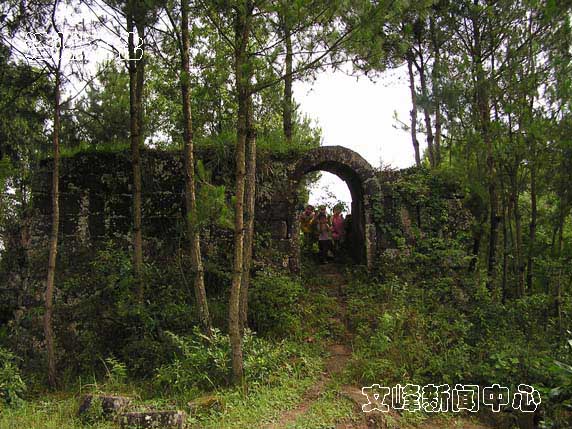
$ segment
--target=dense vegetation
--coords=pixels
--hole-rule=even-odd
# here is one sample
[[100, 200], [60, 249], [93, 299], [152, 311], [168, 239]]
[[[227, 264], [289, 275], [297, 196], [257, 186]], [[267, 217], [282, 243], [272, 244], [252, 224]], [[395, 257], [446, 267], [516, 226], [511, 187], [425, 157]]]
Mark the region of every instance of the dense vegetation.
[[[572, 111], [570, 3], [550, 1], [283, 1], [32, 1], [24, 5], [8, 0], [0, 9], [0, 427], [113, 427], [96, 412], [77, 419], [75, 394], [89, 392], [121, 393], [136, 397], [137, 407], [177, 407], [192, 411], [187, 422], [202, 427], [250, 427], [274, 420], [301, 401], [310, 386], [319, 382], [332, 340], [350, 342], [353, 352], [345, 370], [333, 378], [298, 427], [330, 427], [339, 421], [360, 419], [349, 401], [339, 394], [341, 384], [502, 384], [514, 390], [521, 383], [532, 385], [542, 393], [542, 407], [534, 416], [534, 425], [561, 429], [572, 425], [572, 262]], [[378, 171], [385, 190], [393, 196], [393, 207], [376, 206], [375, 223], [391, 249], [382, 254], [370, 273], [350, 262], [344, 266], [346, 287], [342, 298], [331, 297], [323, 287], [329, 281], [308, 257], [301, 276], [291, 276], [265, 262], [273, 241], [253, 229], [256, 162], [273, 153], [298, 153], [320, 144], [320, 130], [298, 113], [292, 93], [293, 80], [310, 79], [331, 66], [367, 78], [396, 68], [410, 81], [412, 112], [403, 129], [410, 133], [415, 167], [401, 172]], [[60, 221], [58, 185], [60, 158], [86, 151], [128, 153], [133, 171], [132, 233], [80, 253], [58, 242]], [[141, 148], [183, 152], [186, 215], [181, 217], [180, 247], [169, 255], [152, 255], [141, 220]], [[42, 158], [53, 162], [51, 232], [45, 254], [31, 261], [26, 251], [32, 180]], [[225, 183], [213, 186], [209, 172], [196, 157], [197, 147], [212, 147], [233, 164], [218, 173]], [[75, 45], [78, 34], [125, 56], [97, 63], [92, 44]], [[495, 427], [529, 424], [509, 415]], [[404, 414], [402, 424], [416, 424], [425, 416]], [[73, 7], [84, 17], [83, 21], [65, 20]], [[226, 245], [209, 246], [208, 237], [219, 234]], [[344, 309], [345, 323], [331, 317]]]

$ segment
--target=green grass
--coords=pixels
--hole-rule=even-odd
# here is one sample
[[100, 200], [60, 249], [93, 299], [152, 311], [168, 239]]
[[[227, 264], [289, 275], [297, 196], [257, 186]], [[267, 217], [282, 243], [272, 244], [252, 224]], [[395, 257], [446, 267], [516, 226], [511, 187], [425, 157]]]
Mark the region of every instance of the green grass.
[[[304, 393], [317, 379], [318, 374], [300, 379], [292, 378], [284, 378], [279, 384], [271, 386], [254, 386], [246, 397], [237, 389], [221, 391], [216, 395], [221, 406], [198, 414], [188, 416], [188, 428], [211, 428], [215, 429], [226, 428], [255, 428], [269, 422], [279, 420], [279, 416], [285, 411], [296, 406], [300, 401]], [[42, 400], [29, 401], [17, 409], [4, 409], [0, 414], [0, 429], [116, 429], [117, 427], [113, 422], [101, 421], [91, 424], [80, 420], [77, 416], [78, 398], [71, 394], [66, 393], [62, 398], [53, 396]], [[166, 397], [164, 400], [154, 400], [133, 404], [133, 409], [142, 409], [150, 405], [154, 407], [170, 402]]]
[[[301, 372], [282, 370], [273, 378], [263, 382], [250, 384], [248, 396], [243, 395], [239, 389], [222, 389], [216, 392], [204, 392], [216, 397], [218, 405], [190, 414], [187, 404], [190, 397], [183, 398], [149, 391], [151, 385], [136, 385], [128, 384], [116, 385], [111, 382], [81, 386], [84, 392], [103, 393], [121, 393], [134, 399], [134, 403], [130, 406], [130, 410], [159, 409], [180, 409], [187, 412], [189, 428], [254, 428], [273, 421], [278, 421], [283, 412], [298, 405], [305, 391], [317, 381], [323, 368], [323, 359], [319, 353], [321, 348], [315, 347], [312, 353], [301, 358], [311, 360], [304, 365], [305, 370]], [[72, 391], [68, 391], [55, 394], [43, 394], [39, 399], [31, 399], [16, 408], [0, 408], [0, 429], [116, 429], [117, 425], [112, 422], [98, 420], [93, 423], [80, 420], [77, 415], [79, 395]]]
[[76, 429], [80, 428], [101, 429], [111, 429], [116, 427], [113, 423], [104, 421], [93, 424], [85, 424], [77, 418], [78, 399], [69, 393], [64, 396], [49, 396], [42, 400], [28, 402], [17, 408], [12, 409], [10, 408], [0, 409], [0, 429]]
[[93, 146], [86, 143], [82, 143], [79, 145], [71, 148], [69, 147], [64, 147], [61, 149], [60, 156], [63, 158], [69, 158], [81, 153], [112, 153], [126, 151], [130, 148], [129, 142], [109, 142], [102, 145]]
[[350, 400], [343, 397], [338, 394], [337, 385], [331, 385], [320, 397], [320, 398], [310, 405], [309, 409], [303, 414], [297, 417], [295, 421], [285, 426], [289, 429], [320, 429], [333, 428], [336, 424], [341, 422], [348, 423], [358, 421], [360, 416], [355, 413], [354, 405]]
[[220, 428], [237, 429], [242, 428], [247, 429], [261, 427], [269, 423], [278, 421], [281, 414], [287, 410], [295, 407], [300, 401], [305, 391], [316, 381], [317, 377], [309, 377], [301, 380], [293, 379], [285, 380], [285, 382], [275, 386], [258, 388], [245, 397], [238, 391], [229, 391], [221, 396], [221, 401], [224, 405], [220, 411], [214, 411], [203, 417], [189, 416], [190, 427], [220, 429]]

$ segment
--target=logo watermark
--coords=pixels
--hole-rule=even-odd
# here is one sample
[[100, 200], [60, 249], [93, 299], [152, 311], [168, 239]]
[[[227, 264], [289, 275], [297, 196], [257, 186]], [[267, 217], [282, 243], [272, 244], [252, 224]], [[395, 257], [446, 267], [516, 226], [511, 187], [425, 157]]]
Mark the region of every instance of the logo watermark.
[[509, 388], [496, 384], [482, 388], [477, 385], [467, 385], [457, 384], [452, 388], [448, 385], [440, 385], [430, 384], [423, 386], [412, 384], [403, 385], [398, 384], [392, 387], [386, 387], [375, 383], [368, 387], [363, 387], [361, 391], [368, 401], [361, 406], [364, 412], [378, 411], [383, 412], [389, 412], [390, 408], [396, 410], [413, 412], [422, 411], [429, 413], [466, 411], [471, 412], [478, 412], [480, 405], [488, 407], [494, 412], [500, 412], [502, 407], [510, 405], [516, 410], [529, 413], [535, 412], [541, 401], [540, 392], [533, 387], [525, 384], [519, 384], [515, 393], [511, 396]]

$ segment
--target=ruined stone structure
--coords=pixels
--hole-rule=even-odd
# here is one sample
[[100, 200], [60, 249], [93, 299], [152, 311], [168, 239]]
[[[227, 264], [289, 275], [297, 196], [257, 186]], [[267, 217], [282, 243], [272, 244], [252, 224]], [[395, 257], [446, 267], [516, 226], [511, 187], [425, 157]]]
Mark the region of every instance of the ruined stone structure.
[[365, 264], [371, 268], [377, 251], [376, 230], [373, 220], [373, 203], [375, 199], [381, 192], [375, 171], [365, 159], [355, 152], [347, 148], [339, 146], [323, 146], [312, 150], [304, 154], [296, 163], [290, 175], [290, 180], [289, 184], [293, 201], [291, 201], [287, 215], [287, 223], [290, 227], [288, 236], [291, 241], [291, 266], [295, 271], [299, 265], [299, 225], [297, 208], [301, 204], [296, 198], [298, 194], [296, 190], [301, 186], [301, 182], [305, 175], [314, 171], [326, 171], [336, 175], [346, 182], [352, 197], [351, 211], [352, 215], [352, 231], [350, 235], [354, 241], [350, 245], [356, 260]]
[[[357, 262], [371, 266], [377, 251], [376, 229], [372, 217], [373, 202], [381, 193], [374, 169], [360, 155], [349, 149], [338, 146], [322, 146], [302, 153], [279, 155], [260, 155], [257, 176], [256, 232], [269, 234], [281, 255], [277, 262], [295, 271], [299, 270], [300, 262], [298, 214], [304, 203], [299, 196], [306, 174], [316, 171], [327, 171], [337, 175], [347, 183], [352, 196], [352, 252]], [[131, 223], [131, 172], [128, 153], [84, 153], [62, 160], [60, 194], [62, 245], [72, 248], [85, 247], [112, 238], [119, 241], [123, 237], [128, 246]], [[182, 161], [179, 153], [148, 150], [143, 153], [143, 228], [147, 246], [167, 248], [180, 243], [182, 219], [184, 215]], [[33, 186], [34, 204], [32, 235], [37, 242], [32, 247], [42, 247], [41, 241], [48, 237], [50, 211], [50, 164], [47, 160], [42, 169], [36, 174]], [[212, 180], [215, 184], [228, 183], [229, 173], [233, 171], [233, 153], [221, 154], [204, 149], [197, 155], [212, 172]]]
[[[259, 151], [257, 173], [255, 270], [271, 265], [297, 272], [300, 268], [300, 229], [298, 217], [305, 203], [304, 187], [315, 171], [327, 171], [337, 175], [347, 183], [352, 197], [352, 226], [349, 243], [355, 261], [377, 271], [403, 253], [408, 254], [423, 238], [463, 237], [469, 250], [472, 244], [471, 215], [463, 205], [464, 196], [459, 187], [444, 175], [419, 168], [377, 171], [358, 154], [346, 148], [337, 146], [324, 146], [308, 150], [278, 154]], [[62, 159], [60, 171], [60, 213], [59, 266], [62, 271], [81, 263], [86, 264], [109, 246], [129, 249], [131, 245], [132, 211], [132, 178], [129, 152], [86, 152]], [[7, 243], [11, 257], [0, 259], [0, 310], [6, 314], [26, 304], [26, 300], [40, 300], [41, 294], [36, 293], [45, 279], [45, 268], [51, 220], [51, 160], [45, 160], [34, 174], [31, 189], [31, 203]], [[142, 153], [143, 238], [146, 257], [157, 266], [170, 264], [181, 255], [185, 247], [183, 165], [181, 153], [145, 149]], [[218, 270], [231, 270], [233, 234], [230, 229], [209, 223], [203, 228], [201, 237], [205, 262], [213, 261], [218, 268], [210, 274], [220, 280], [225, 275]], [[214, 185], [225, 185], [228, 203], [233, 194], [234, 156], [232, 145], [199, 149], [196, 156], [210, 173], [209, 182]]]

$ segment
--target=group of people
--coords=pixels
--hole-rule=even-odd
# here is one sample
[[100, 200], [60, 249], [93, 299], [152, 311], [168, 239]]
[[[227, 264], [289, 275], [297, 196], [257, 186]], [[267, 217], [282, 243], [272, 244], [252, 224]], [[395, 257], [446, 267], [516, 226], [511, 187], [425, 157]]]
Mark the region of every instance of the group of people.
[[344, 219], [341, 205], [336, 205], [333, 209], [333, 215], [328, 215], [326, 205], [319, 206], [317, 210], [311, 205], [307, 205], [305, 209], [300, 215], [300, 224], [301, 230], [304, 236], [304, 244], [307, 249], [312, 249], [316, 241], [318, 242], [319, 256], [320, 263], [326, 263], [329, 257], [339, 256], [343, 243], [346, 239], [349, 232], [349, 223], [351, 215]]

